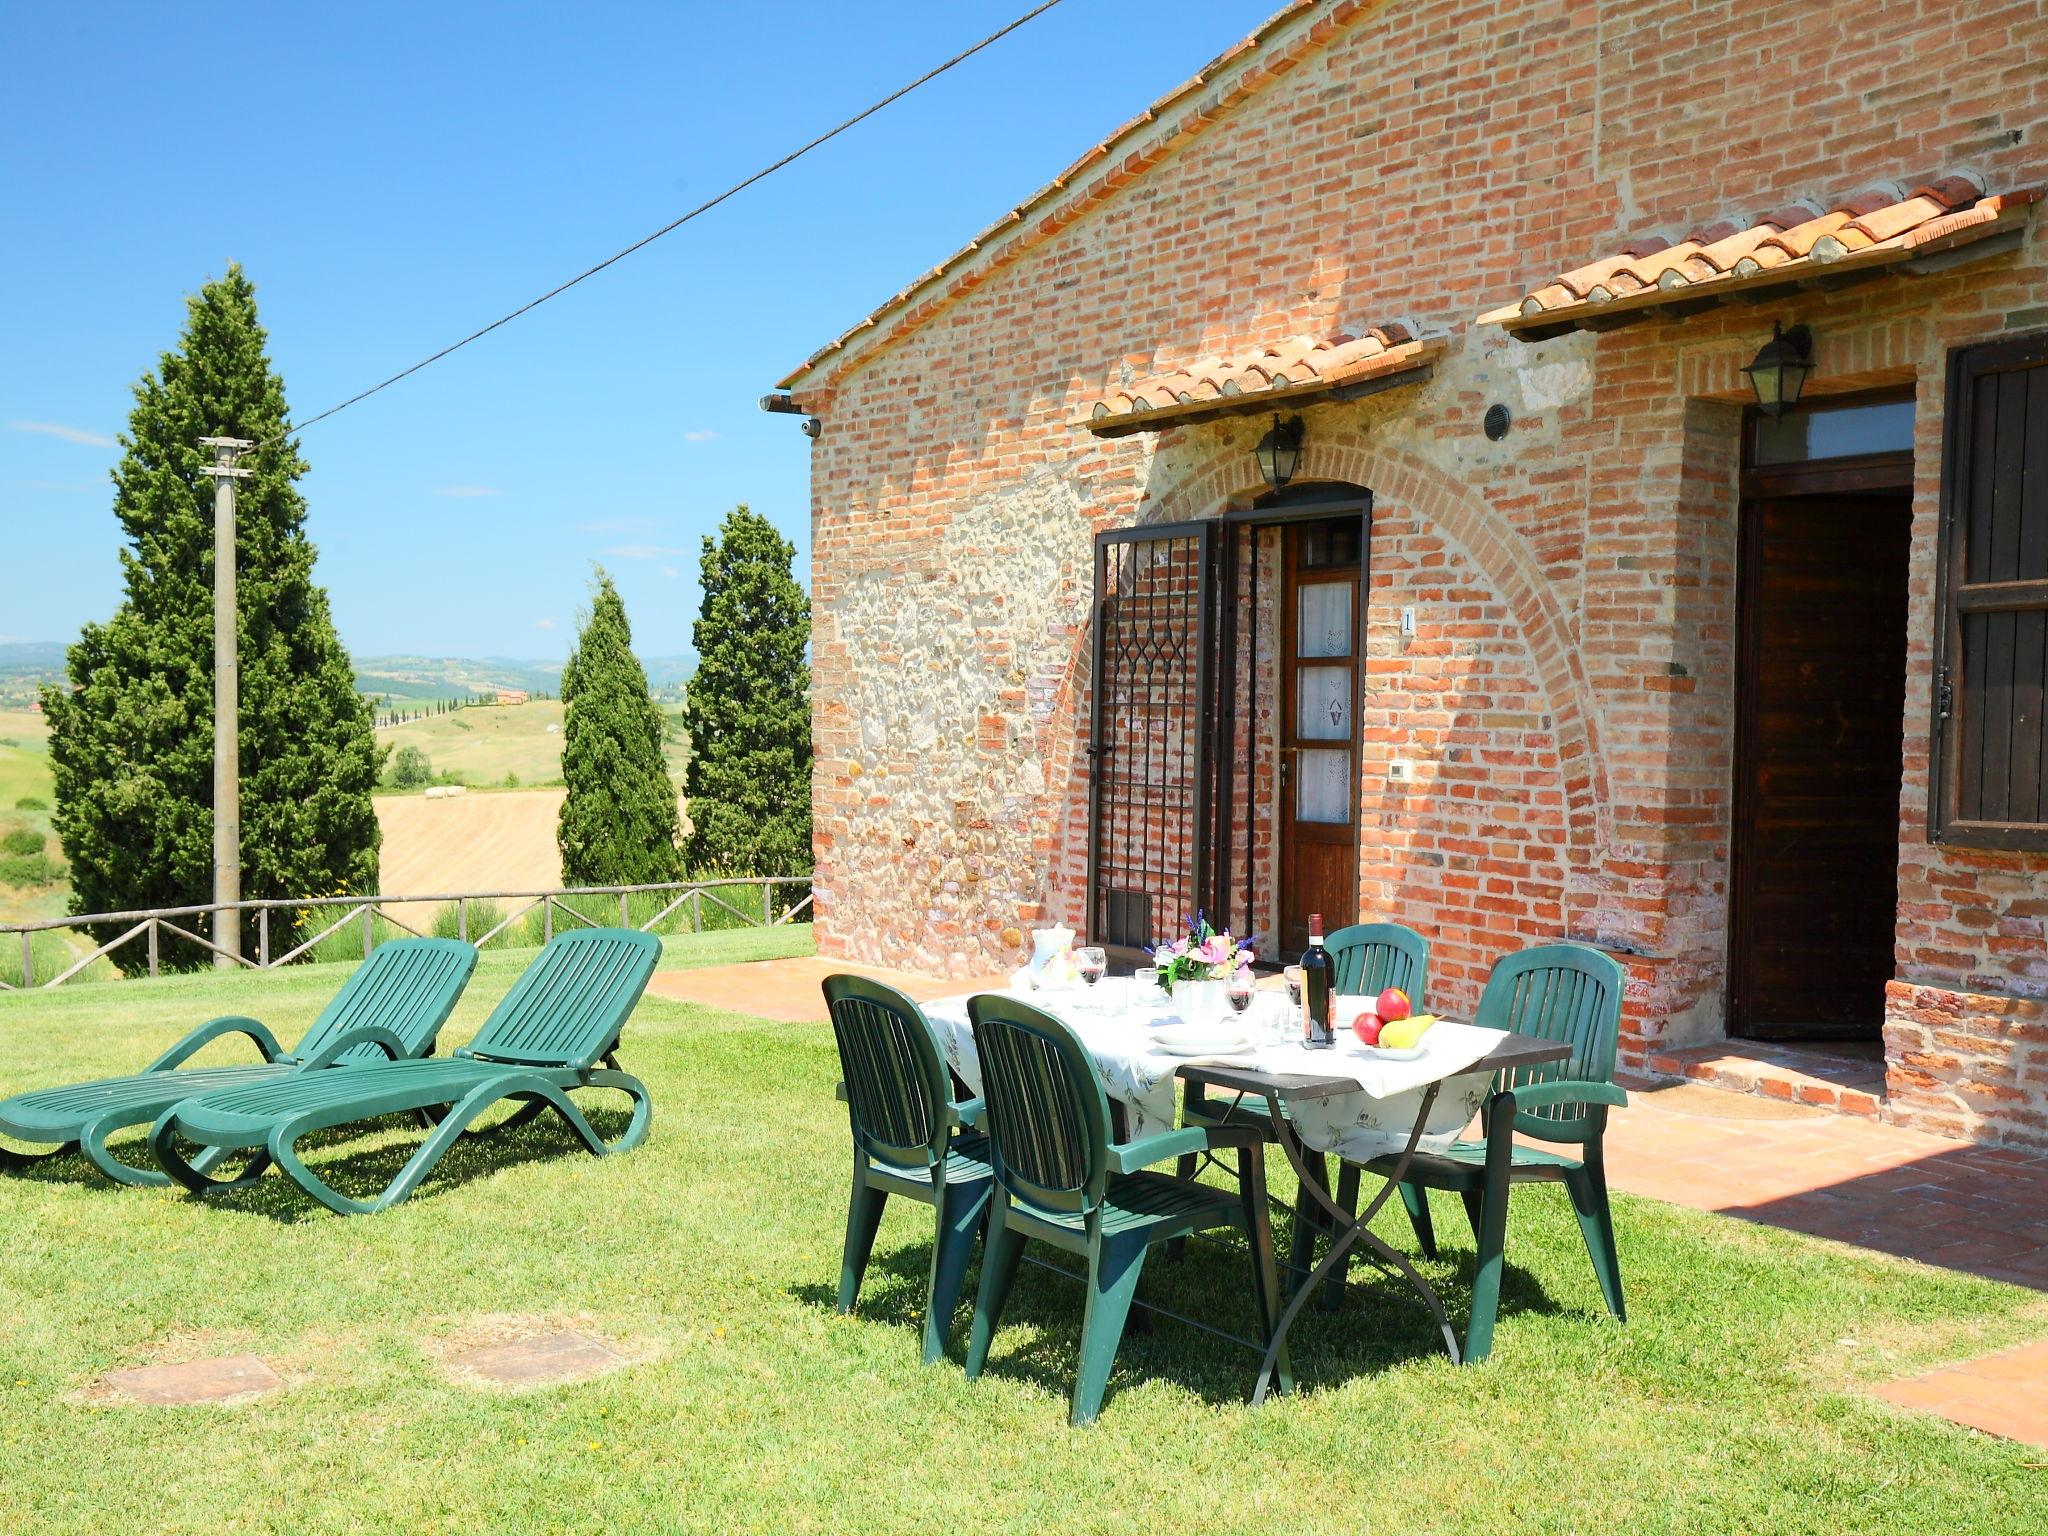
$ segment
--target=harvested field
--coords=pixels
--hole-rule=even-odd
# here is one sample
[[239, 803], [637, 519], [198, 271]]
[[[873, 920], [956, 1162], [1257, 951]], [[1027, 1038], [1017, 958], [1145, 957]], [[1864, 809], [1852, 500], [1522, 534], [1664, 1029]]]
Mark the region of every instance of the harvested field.
[[[560, 859], [556, 841], [557, 816], [566, 792], [559, 788], [470, 794], [430, 799], [420, 795], [378, 796], [375, 803], [384, 838], [381, 860], [381, 890], [396, 894], [550, 889], [560, 885]], [[418, 927], [431, 916], [431, 908], [395, 911], [400, 920]]]

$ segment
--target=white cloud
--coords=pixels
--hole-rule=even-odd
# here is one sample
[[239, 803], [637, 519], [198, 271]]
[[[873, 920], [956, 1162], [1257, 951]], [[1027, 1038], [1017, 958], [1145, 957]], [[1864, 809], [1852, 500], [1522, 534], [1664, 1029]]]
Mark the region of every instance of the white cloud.
[[617, 518], [590, 521], [576, 524], [577, 531], [585, 533], [628, 533], [653, 531], [658, 525], [655, 520], [644, 518]]
[[682, 555], [685, 551], [677, 547], [648, 544], [624, 544], [605, 548], [601, 553], [610, 558], [640, 560], [655, 560]]
[[688, 430], [683, 433], [684, 442], [699, 443], [713, 441], [719, 437], [719, 433], [715, 429], [704, 428]]
[[677, 567], [669, 565], [663, 565], [660, 570], [660, 574], [665, 578], [674, 579], [679, 577], [680, 573]]
[[534, 628], [543, 631], [551, 631], [557, 629], [557, 622], [551, 618], [539, 618], [534, 621]]
[[117, 446], [114, 438], [104, 434], [56, 423], [21, 420], [15, 420], [8, 423], [9, 430], [47, 436], [78, 445], [108, 448]]
[[437, 494], [444, 497], [454, 499], [473, 499], [498, 496], [503, 493], [497, 488], [479, 485], [459, 484], [439, 488]]

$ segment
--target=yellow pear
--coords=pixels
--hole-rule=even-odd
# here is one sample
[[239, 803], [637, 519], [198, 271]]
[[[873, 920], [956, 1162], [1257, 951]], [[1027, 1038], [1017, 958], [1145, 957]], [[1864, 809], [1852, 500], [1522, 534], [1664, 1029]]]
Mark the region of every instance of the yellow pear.
[[1405, 1050], [1416, 1047], [1428, 1030], [1436, 1021], [1435, 1016], [1424, 1014], [1386, 1024], [1381, 1031], [1378, 1042], [1380, 1048]]

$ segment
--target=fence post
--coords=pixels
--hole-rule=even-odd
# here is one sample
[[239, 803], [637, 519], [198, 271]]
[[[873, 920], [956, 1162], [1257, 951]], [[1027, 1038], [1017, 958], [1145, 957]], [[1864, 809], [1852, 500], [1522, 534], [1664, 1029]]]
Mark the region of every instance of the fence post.
[[467, 897], [459, 895], [457, 900], [458, 912], [458, 938], [463, 942], [468, 942], [467, 910], [466, 905]]
[[763, 894], [762, 927], [768, 927], [773, 926], [772, 887], [771, 882], [765, 879], [762, 883]]
[[22, 985], [25, 990], [33, 985], [33, 933], [25, 929], [21, 934]]
[[265, 907], [258, 910], [259, 944], [259, 965], [261, 969], [269, 969], [271, 961], [271, 945], [270, 928], [271, 908]]
[[622, 891], [619, 896], [619, 928], [624, 929], [631, 926], [629, 917], [628, 894]]
[[692, 909], [692, 933], [702, 933], [702, 892], [700, 888], [691, 893]]
[[366, 961], [370, 957], [373, 947], [374, 909], [372, 905], [366, 904], [362, 909], [363, 957]]
[[543, 907], [543, 928], [544, 944], [551, 942], [554, 935], [553, 928], [553, 904], [551, 896], [544, 894], [542, 903]]

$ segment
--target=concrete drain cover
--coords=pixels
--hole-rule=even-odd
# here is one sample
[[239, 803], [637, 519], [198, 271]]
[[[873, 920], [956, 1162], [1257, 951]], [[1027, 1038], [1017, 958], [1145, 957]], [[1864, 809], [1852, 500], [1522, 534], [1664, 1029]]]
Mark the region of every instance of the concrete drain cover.
[[215, 1403], [266, 1395], [281, 1389], [284, 1383], [265, 1361], [250, 1354], [128, 1369], [108, 1373], [103, 1382], [108, 1389], [138, 1404], [171, 1405]]
[[447, 1365], [504, 1384], [531, 1384], [575, 1380], [601, 1373], [624, 1363], [622, 1357], [602, 1341], [577, 1331], [565, 1331], [480, 1347], [448, 1358]]

